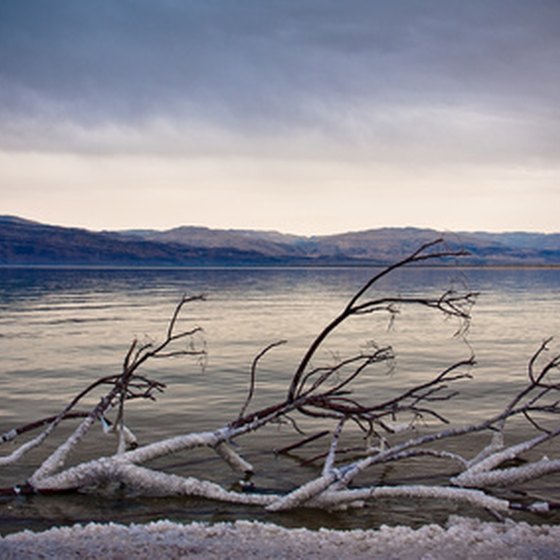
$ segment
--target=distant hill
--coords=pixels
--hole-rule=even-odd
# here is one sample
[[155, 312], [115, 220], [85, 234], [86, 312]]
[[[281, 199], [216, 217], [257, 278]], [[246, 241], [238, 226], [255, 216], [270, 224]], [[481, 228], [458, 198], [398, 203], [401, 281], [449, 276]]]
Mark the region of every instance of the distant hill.
[[[240, 266], [379, 265], [393, 262], [409, 254], [422, 244], [441, 236], [436, 230], [415, 228], [383, 228], [325, 236], [298, 236], [269, 231], [211, 229], [202, 227], [184, 226], [164, 231], [146, 229], [111, 232], [96, 232], [78, 228], [70, 228], [43, 224], [13, 216], [0, 216], [0, 265], [137, 266]], [[461, 259], [459, 265], [560, 265], [560, 234], [545, 234], [521, 232], [498, 233], [478, 232], [459, 232], [444, 234], [448, 246], [453, 249], [465, 248], [471, 255]]]
[[472, 255], [461, 259], [461, 264], [486, 265], [560, 265], [560, 234], [548, 234], [517, 232], [502, 233], [468, 232], [444, 233], [425, 228], [382, 228], [324, 236], [298, 236], [266, 231], [240, 230], [223, 230], [184, 226], [165, 231], [141, 230], [119, 233], [123, 235], [161, 242], [170, 242], [182, 245], [194, 245], [208, 249], [229, 248], [258, 251], [264, 256], [282, 261], [304, 261], [309, 264], [386, 264], [407, 256], [422, 244], [443, 236], [451, 249], [467, 249]]
[[10, 216], [0, 216], [0, 265], [61, 265], [152, 266], [200, 266], [217, 265], [225, 263], [256, 264], [262, 262], [262, 255], [257, 251], [245, 251], [227, 247], [211, 249], [201, 246], [152, 241], [138, 236], [134, 238], [116, 233], [106, 232], [94, 232], [83, 229], [62, 227], [42, 224]]
[[164, 231], [148, 230], [131, 230], [118, 233], [128, 239], [142, 239], [160, 243], [173, 244], [184, 246], [194, 246], [208, 250], [225, 249], [233, 249], [245, 252], [256, 252], [265, 257], [273, 258], [300, 257], [306, 257], [305, 252], [298, 249], [297, 243], [300, 238], [297, 236], [268, 231], [240, 230], [222, 230], [191, 226], [184, 226]]

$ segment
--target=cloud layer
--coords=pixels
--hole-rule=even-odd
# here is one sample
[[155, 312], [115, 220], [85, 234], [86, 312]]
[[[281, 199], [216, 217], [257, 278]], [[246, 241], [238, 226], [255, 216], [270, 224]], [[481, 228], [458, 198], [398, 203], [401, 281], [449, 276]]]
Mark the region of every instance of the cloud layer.
[[[61, 182], [81, 183], [80, 192], [89, 197], [94, 186], [78, 175], [94, 161], [104, 161], [105, 175], [94, 165], [96, 181], [111, 185], [117, 201], [134, 196], [132, 165], [144, 166], [150, 160], [163, 176], [179, 175], [170, 183], [184, 202], [194, 193], [181, 185], [188, 179], [204, 185], [210, 199], [232, 200], [226, 193], [249, 191], [256, 199], [313, 200], [318, 183], [326, 184], [321, 216], [306, 229], [326, 231], [328, 216], [340, 209], [342, 187], [349, 196], [365, 196], [368, 201], [399, 200], [398, 193], [436, 204], [451, 193], [471, 199], [483, 187], [490, 201], [509, 195], [521, 213], [529, 190], [546, 208], [556, 200], [560, 138], [560, 78], [556, 68], [560, 55], [560, 6], [555, 0], [419, 1], [374, 2], [362, 0], [257, 1], [101, 0], [94, 2], [23, 0], [0, 3], [0, 148], [6, 161], [0, 168], [0, 190], [19, 184], [41, 184], [41, 177], [12, 169], [10, 163], [43, 157], [43, 193]], [[490, 214], [506, 228], [553, 227], [547, 212], [506, 219], [495, 206]], [[422, 224], [420, 218], [435, 221], [437, 214], [415, 215], [415, 207], [399, 211], [415, 224], [454, 228], [453, 220]], [[271, 227], [303, 227], [302, 218], [290, 222], [270, 213], [262, 203]], [[219, 222], [223, 217], [201, 200], [198, 204], [206, 221]], [[175, 196], [157, 180], [150, 186], [171, 203]], [[247, 211], [237, 219], [265, 226]], [[11, 202], [32, 209], [21, 197]], [[336, 218], [336, 227], [349, 228], [348, 223]]]

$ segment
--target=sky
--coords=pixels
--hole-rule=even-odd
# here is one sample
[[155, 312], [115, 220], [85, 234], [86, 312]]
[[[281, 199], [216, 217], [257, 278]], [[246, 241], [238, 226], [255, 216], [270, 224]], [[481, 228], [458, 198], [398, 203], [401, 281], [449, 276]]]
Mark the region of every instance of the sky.
[[444, 231], [560, 231], [560, 1], [551, 0], [0, 0], [0, 212], [49, 223], [93, 229], [170, 228], [181, 225], [270, 230], [301, 234], [325, 234], [392, 226], [430, 227]]

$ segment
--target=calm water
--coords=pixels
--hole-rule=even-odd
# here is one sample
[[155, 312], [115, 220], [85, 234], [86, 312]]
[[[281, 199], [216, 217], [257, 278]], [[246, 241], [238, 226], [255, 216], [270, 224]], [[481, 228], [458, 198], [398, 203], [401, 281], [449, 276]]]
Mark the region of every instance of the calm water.
[[[205, 370], [193, 359], [159, 361], [148, 371], [169, 386], [157, 402], [131, 402], [126, 420], [142, 442], [187, 432], [218, 427], [235, 418], [244, 399], [252, 359], [265, 345], [284, 338], [290, 342], [269, 354], [260, 367], [254, 407], [272, 403], [284, 396], [290, 376], [314, 335], [338, 312], [372, 272], [365, 269], [212, 269], [206, 270], [0, 269], [0, 432], [41, 417], [56, 413], [72, 396], [97, 377], [117, 372], [132, 338], [161, 338], [174, 306], [182, 294], [207, 294], [209, 300], [185, 308], [183, 327], [202, 326], [209, 355]], [[460, 397], [438, 409], [459, 425], [497, 412], [524, 380], [528, 359], [546, 337], [560, 335], [560, 270], [463, 270], [427, 269], [401, 270], [378, 287], [381, 292], [408, 295], [436, 295], [453, 285], [480, 292], [468, 338], [477, 358], [474, 380], [460, 384]], [[422, 504], [396, 501], [377, 504], [363, 511], [332, 514], [305, 511], [284, 515], [266, 515], [255, 510], [188, 499], [174, 500], [137, 499], [112, 495], [105, 497], [79, 496], [39, 497], [0, 501], [0, 532], [94, 520], [145, 521], [162, 518], [208, 521], [257, 518], [291, 526], [374, 527], [383, 523], [416, 525], [432, 521], [444, 522], [450, 513], [485, 514], [443, 504]], [[369, 343], [392, 344], [398, 356], [394, 373], [379, 368], [364, 380], [359, 389], [374, 399], [419, 382], [470, 353], [464, 341], [453, 336], [458, 325], [433, 311], [404, 309], [390, 329], [387, 317], [364, 317], [352, 322], [328, 342], [314, 364], [352, 355]], [[320, 465], [308, 465], [303, 462], [321, 450], [320, 442], [292, 457], [277, 457], [270, 451], [299, 439], [287, 426], [276, 426], [241, 441], [243, 453], [258, 469], [254, 482], [260, 490], [286, 490], [320, 472]], [[228, 486], [236, 484], [236, 477], [209, 453], [204, 452], [168, 458], [164, 466], [174, 472], [204, 476]], [[395, 481], [432, 479], [436, 472], [424, 463], [403, 468], [394, 465], [371, 474], [373, 480]], [[20, 466], [0, 472], [0, 487], [21, 481], [41, 461], [42, 454], [33, 454]], [[114, 442], [97, 432], [77, 454], [75, 461], [112, 451]], [[535, 486], [540, 493], [560, 498], [560, 477], [551, 477]], [[474, 449], [483, 442], [472, 440], [453, 443], [460, 450]], [[312, 433], [327, 426], [302, 422], [302, 427]], [[513, 437], [523, 435], [521, 426]], [[552, 515], [549, 522], [560, 522]]]

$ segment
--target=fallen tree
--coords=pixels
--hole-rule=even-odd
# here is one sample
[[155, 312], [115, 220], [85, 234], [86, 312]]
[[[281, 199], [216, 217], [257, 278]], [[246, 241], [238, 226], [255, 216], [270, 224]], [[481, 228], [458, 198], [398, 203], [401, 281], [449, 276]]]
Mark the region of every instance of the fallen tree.
[[[201, 328], [179, 329], [179, 319], [186, 307], [204, 301], [204, 296], [184, 297], [176, 307], [161, 342], [142, 343], [134, 339], [125, 356], [121, 373], [98, 379], [77, 395], [58, 414], [12, 430], [0, 436], [0, 443], [15, 446], [12, 452], [0, 458], [0, 466], [18, 463], [30, 450], [40, 448], [63, 422], [81, 419], [70, 435], [42, 460], [41, 464], [24, 483], [3, 489], [4, 495], [90, 490], [115, 482], [137, 495], [194, 496], [226, 502], [259, 506], [273, 512], [302, 507], [335, 508], [357, 506], [385, 497], [428, 498], [471, 503], [494, 512], [522, 509], [542, 512], [556, 505], [544, 501], [522, 502], [494, 494], [497, 487], [515, 488], [519, 484], [560, 470], [560, 459], [528, 459], [526, 454], [560, 435], [556, 418], [560, 410], [560, 384], [553, 379], [560, 369], [560, 356], [546, 357], [550, 340], [545, 341], [529, 361], [526, 384], [492, 417], [463, 426], [450, 425], [437, 406], [456, 397], [453, 384], [468, 377], [475, 362], [473, 354], [436, 372], [431, 377], [388, 398], [374, 398], [353, 390], [359, 379], [394, 360], [393, 348], [373, 346], [352, 356], [338, 359], [328, 366], [313, 366], [313, 361], [329, 337], [354, 318], [383, 313], [391, 317], [407, 306], [427, 308], [459, 321], [461, 336], [467, 329], [475, 292], [449, 290], [435, 296], [418, 297], [375, 295], [379, 280], [402, 268], [436, 260], [460, 257], [464, 252], [447, 250], [441, 239], [424, 245], [405, 259], [377, 272], [351, 297], [342, 310], [312, 341], [295, 369], [283, 398], [259, 410], [251, 410], [259, 364], [267, 354], [287, 341], [277, 341], [264, 348], [253, 361], [246, 398], [238, 415], [225, 425], [207, 431], [183, 434], [140, 446], [124, 420], [128, 403], [138, 399], [151, 399], [166, 386], [143, 372], [143, 365], [154, 360], [180, 356], [206, 357], [206, 349], [199, 339]], [[279, 452], [292, 452], [318, 440], [328, 441], [318, 457], [323, 466], [314, 477], [284, 494], [251, 492], [250, 480], [255, 468], [232, 446], [244, 436], [276, 422], [284, 422], [298, 432], [300, 419], [332, 426], [310, 435], [306, 434]], [[171, 473], [149, 465], [161, 457], [202, 447], [211, 449], [245, 480], [244, 491], [231, 490], [211, 481]], [[359, 485], [355, 480], [373, 467], [415, 458], [455, 465], [445, 484]], [[118, 438], [115, 452], [69, 467], [67, 459], [97, 422]], [[487, 443], [476, 455], [468, 457], [442, 448], [440, 443], [474, 433], [488, 434]], [[347, 460], [339, 445], [342, 434], [351, 430], [361, 433], [363, 445]], [[533, 434], [522, 442], [509, 443], [508, 427], [514, 419], [523, 419], [531, 428]], [[85, 397], [100, 389], [106, 389], [95, 405], [88, 411], [76, 410]], [[410, 429], [428, 417], [444, 427], [422, 433]], [[16, 447], [16, 440], [38, 429], [39, 434]]]

